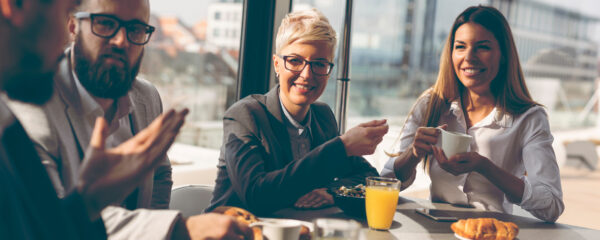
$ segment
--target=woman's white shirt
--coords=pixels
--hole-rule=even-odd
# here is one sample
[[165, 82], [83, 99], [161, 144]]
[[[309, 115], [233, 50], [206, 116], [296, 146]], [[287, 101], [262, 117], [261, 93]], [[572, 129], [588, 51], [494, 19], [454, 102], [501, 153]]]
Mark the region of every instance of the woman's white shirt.
[[[464, 133], [472, 136], [474, 140], [470, 146], [470, 151], [476, 152], [489, 159], [497, 166], [523, 180], [525, 186], [521, 203], [515, 203], [542, 220], [553, 222], [560, 216], [564, 209], [559, 171], [552, 145], [553, 137], [550, 131], [547, 115], [543, 107], [537, 106], [531, 108], [521, 115], [514, 117], [495, 109], [481, 121], [467, 129], [464, 115], [458, 100], [451, 103], [448, 113], [442, 113], [439, 125], [448, 124], [447, 130]], [[433, 157], [428, 170], [431, 181], [430, 192], [431, 200], [471, 206], [486, 210], [512, 213], [512, 203], [506, 198], [504, 193], [486, 178], [478, 173], [474, 172], [463, 174], [456, 176], [442, 169]], [[417, 129], [425, 114], [430, 95], [428, 94], [418, 99], [401, 132], [400, 143], [397, 152], [406, 151], [412, 143]], [[396, 158], [390, 158], [381, 172], [381, 176], [396, 177], [392, 167]], [[410, 176], [409, 180], [403, 187], [411, 184], [414, 176]]]

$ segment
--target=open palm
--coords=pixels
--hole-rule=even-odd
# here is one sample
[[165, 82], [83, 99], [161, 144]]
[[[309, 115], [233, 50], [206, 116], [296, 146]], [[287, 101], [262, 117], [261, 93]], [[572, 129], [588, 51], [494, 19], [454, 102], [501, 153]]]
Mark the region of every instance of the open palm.
[[170, 110], [156, 118], [149, 126], [127, 141], [112, 149], [105, 149], [105, 142], [108, 135], [107, 122], [102, 118], [97, 119], [90, 143], [80, 170], [80, 174], [77, 189], [82, 195], [88, 206], [91, 216], [96, 216], [106, 206], [112, 203], [119, 203], [154, 170], [174, 141], [189, 110], [185, 109], [181, 111]]

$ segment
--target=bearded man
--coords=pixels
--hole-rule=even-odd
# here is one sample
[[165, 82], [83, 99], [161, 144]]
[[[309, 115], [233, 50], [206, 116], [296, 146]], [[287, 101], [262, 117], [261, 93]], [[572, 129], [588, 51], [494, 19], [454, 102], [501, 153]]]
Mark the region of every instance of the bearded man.
[[[107, 121], [106, 147], [111, 148], [128, 141], [149, 125], [162, 111], [162, 103], [156, 88], [148, 82], [137, 77], [144, 50], [144, 46], [150, 39], [155, 27], [148, 25], [150, 12], [148, 0], [85, 0], [69, 19], [67, 26], [72, 42], [59, 63], [52, 87], [56, 93], [46, 105], [38, 106], [9, 100], [9, 104], [31, 137], [59, 197], [63, 197], [78, 185], [81, 165], [89, 145], [96, 118], [103, 118]], [[149, 209], [168, 209], [172, 184], [170, 161], [163, 155], [154, 171], [149, 173], [141, 184], [119, 204], [105, 208], [101, 213], [109, 239], [162, 239], [196, 237], [225, 238], [229, 235], [238, 236], [251, 235], [249, 228], [226, 216], [210, 214], [194, 216], [184, 220], [178, 211]]]
[[[143, 45], [149, 40], [153, 27], [146, 24], [149, 9], [146, 0], [107, 4], [113, 1], [84, 1], [78, 10], [68, 22], [67, 27], [73, 40], [70, 48], [65, 51], [65, 56], [59, 64], [53, 87], [57, 94], [40, 111], [20, 102], [12, 101], [8, 104], [14, 111], [36, 144], [37, 149], [57, 191], [61, 198], [76, 185], [79, 166], [89, 142], [96, 118], [102, 117], [107, 120], [109, 131], [106, 145], [112, 148], [132, 137], [147, 125], [162, 112], [161, 100], [155, 88], [145, 80], [136, 79], [143, 53]], [[168, 208], [172, 183], [171, 176], [171, 167], [167, 158], [163, 158], [158, 168], [123, 202], [123, 207], [130, 209], [141, 208]], [[36, 114], [46, 114], [49, 122], [32, 121]]]
[[[115, 148], [105, 148], [107, 126], [103, 118], [97, 121], [94, 130], [77, 178], [78, 184], [58, 198], [40, 158], [37, 154], [34, 145], [13, 113], [6, 104], [4, 100], [0, 100], [0, 187], [4, 192], [0, 197], [0, 239], [106, 239], [105, 226], [100, 217], [100, 210], [112, 203], [119, 202], [135, 189], [157, 164], [156, 160], [162, 157], [173, 141], [183, 123], [187, 111], [178, 112], [172, 111], [159, 117], [141, 133]], [[52, 78], [61, 55], [60, 47], [64, 46], [66, 33], [66, 14], [79, 3], [75, 0], [0, 0], [0, 83], [0, 92], [16, 101], [26, 102], [35, 105], [44, 103], [53, 96]]]

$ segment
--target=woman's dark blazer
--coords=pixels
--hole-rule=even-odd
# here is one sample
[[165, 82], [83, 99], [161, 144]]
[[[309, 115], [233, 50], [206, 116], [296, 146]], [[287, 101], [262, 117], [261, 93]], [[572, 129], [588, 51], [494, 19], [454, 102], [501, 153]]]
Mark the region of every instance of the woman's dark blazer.
[[364, 183], [365, 177], [379, 174], [363, 157], [347, 157], [345, 148], [339, 136], [335, 119], [331, 110], [326, 104], [317, 102], [311, 104], [309, 113], [311, 118], [311, 151], [301, 158], [294, 161], [291, 149], [291, 145], [279, 97], [279, 85], [264, 95], [251, 95], [237, 102], [226, 111], [224, 118], [224, 133], [218, 168], [218, 175], [211, 205], [206, 211], [210, 211], [218, 206], [238, 206], [260, 215], [264, 215], [283, 208], [292, 207], [296, 200], [305, 194], [317, 188], [327, 188]]

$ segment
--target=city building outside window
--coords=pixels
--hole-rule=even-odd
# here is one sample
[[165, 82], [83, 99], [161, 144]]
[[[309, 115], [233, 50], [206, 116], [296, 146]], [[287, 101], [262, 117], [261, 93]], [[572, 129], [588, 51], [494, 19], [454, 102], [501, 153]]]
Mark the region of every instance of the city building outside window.
[[[598, 72], [599, 60], [598, 52], [600, 40], [600, 15], [597, 10], [600, 6], [598, 1], [525, 0], [354, 0], [352, 20], [351, 57], [349, 96], [347, 100], [347, 129], [367, 120], [386, 118], [391, 127], [375, 154], [364, 157], [380, 171], [388, 158], [384, 151], [392, 152], [407, 115], [416, 99], [423, 91], [432, 86], [437, 77], [440, 55], [454, 19], [467, 7], [481, 4], [498, 8], [509, 21], [516, 43], [521, 64], [530, 93], [534, 99], [545, 106], [554, 138], [554, 148], [559, 166], [569, 163], [565, 147], [566, 143], [581, 139], [596, 140], [600, 134], [600, 119], [597, 114], [600, 97]], [[328, 17], [340, 37], [343, 23], [343, 7], [347, 1], [337, 0], [293, 0], [293, 10], [317, 8]], [[429, 179], [420, 165], [415, 183], [401, 194], [419, 190], [426, 192], [424, 197], [428, 196]], [[321, 101], [335, 107], [336, 67]]]
[[[164, 109], [188, 107], [191, 111], [176, 142], [168, 153], [173, 165], [173, 176], [175, 185], [194, 183], [214, 183], [219, 150], [222, 140], [222, 118], [226, 108], [234, 102], [236, 97], [239, 50], [242, 18], [226, 17], [227, 16], [242, 15], [243, 5], [241, 1], [210, 0], [151, 0], [151, 15], [150, 24], [157, 28], [145, 50], [144, 57], [139, 76], [152, 82], [157, 88], [162, 98]], [[193, 178], [189, 174], [200, 175], [196, 170], [207, 171], [203, 179]]]

